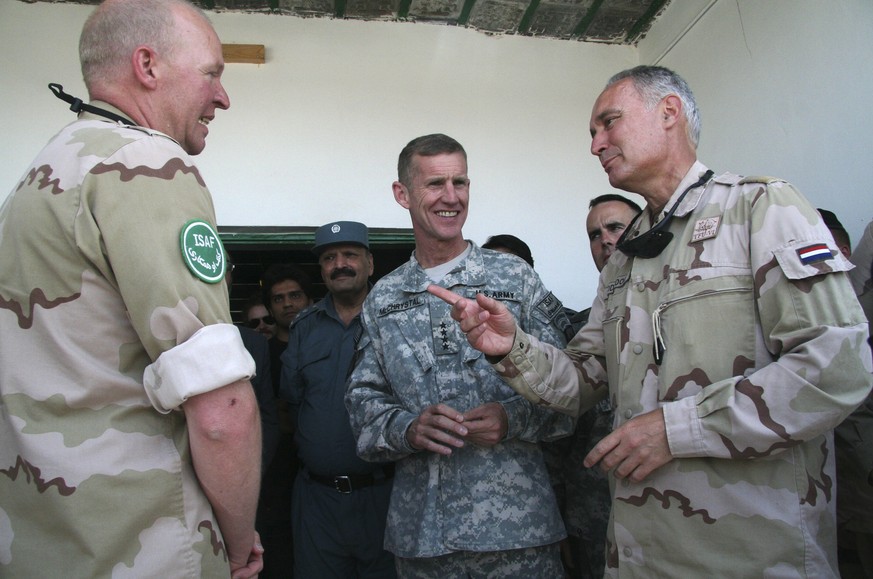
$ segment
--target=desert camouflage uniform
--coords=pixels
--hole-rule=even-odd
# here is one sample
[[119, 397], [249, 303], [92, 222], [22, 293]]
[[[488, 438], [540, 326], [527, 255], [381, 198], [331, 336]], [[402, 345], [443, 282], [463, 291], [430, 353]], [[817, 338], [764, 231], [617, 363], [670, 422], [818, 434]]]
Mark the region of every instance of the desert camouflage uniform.
[[[568, 346], [566, 357], [519, 331], [512, 352], [495, 367], [515, 389], [531, 399], [577, 414], [609, 393], [618, 426], [639, 414], [663, 408], [670, 450], [676, 458], [640, 483], [610, 478], [613, 496], [606, 574], [624, 577], [769, 577], [827, 577], [837, 575], [835, 546], [833, 428], [863, 400], [872, 382], [866, 323], [844, 273], [850, 266], [836, 248], [818, 213], [787, 182], [766, 178], [743, 179], [727, 173], [688, 193], [669, 228], [676, 236], [659, 257], [630, 259], [620, 252], [613, 254], [603, 272], [589, 323]], [[705, 172], [705, 166], [696, 162], [676, 191], [681, 191]], [[655, 326], [663, 349], [660, 365], [654, 358]], [[830, 252], [814, 253], [815, 246], [824, 244]]]
[[[502, 382], [480, 352], [473, 350], [450, 316], [450, 306], [425, 291], [431, 280], [414, 258], [378, 282], [364, 303], [363, 314], [366, 330], [358, 347], [360, 359], [352, 374], [346, 399], [360, 456], [371, 461], [398, 460], [386, 534], [386, 548], [403, 558], [434, 557], [456, 551], [499, 551], [545, 545], [561, 540], [565, 533], [537, 442], [570, 434], [574, 420], [529, 403]], [[564, 316], [560, 301], [544, 288], [538, 276], [521, 259], [472, 246], [470, 255], [439, 283], [470, 298], [481, 291], [504, 302], [528, 331], [550, 343], [561, 345], [564, 339], [556, 319]], [[406, 430], [425, 407], [442, 402], [461, 412], [498, 400], [509, 416], [506, 439], [489, 449], [469, 444], [447, 456], [412, 449], [406, 438]]]
[[[182, 375], [191, 395], [208, 391], [251, 375], [255, 367], [230, 319], [225, 283], [207, 284], [188, 271], [181, 254], [180, 233], [185, 222], [196, 219], [215, 224], [211, 197], [190, 157], [170, 137], [145, 129], [127, 127], [84, 114], [64, 129], [43, 150], [0, 210], [0, 543], [0, 576], [18, 577], [227, 577], [229, 568], [218, 526], [192, 467], [184, 413], [165, 396]], [[103, 102], [97, 105], [121, 113]], [[153, 383], [148, 393], [143, 382]]]

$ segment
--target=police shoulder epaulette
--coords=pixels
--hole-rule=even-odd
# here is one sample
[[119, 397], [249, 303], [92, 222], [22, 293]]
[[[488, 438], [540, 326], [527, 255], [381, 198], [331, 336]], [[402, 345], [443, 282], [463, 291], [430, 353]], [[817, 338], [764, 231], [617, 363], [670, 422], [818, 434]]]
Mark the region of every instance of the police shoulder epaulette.
[[312, 304], [300, 312], [294, 319], [291, 323], [289, 327], [291, 328], [295, 327], [298, 323], [312, 314], [317, 311], [316, 304]]
[[770, 184], [776, 182], [782, 182], [785, 180], [780, 178], [767, 176], [744, 176], [739, 182], [739, 184], [748, 184], [753, 183], [766, 184]]

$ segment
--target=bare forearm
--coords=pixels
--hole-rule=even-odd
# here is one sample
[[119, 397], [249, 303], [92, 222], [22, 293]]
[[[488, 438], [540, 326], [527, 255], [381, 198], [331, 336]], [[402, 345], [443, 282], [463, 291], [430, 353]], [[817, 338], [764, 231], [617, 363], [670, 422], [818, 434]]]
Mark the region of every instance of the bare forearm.
[[255, 541], [254, 526], [260, 479], [261, 434], [256, 400], [248, 381], [242, 381], [202, 396], [211, 397], [206, 400], [189, 400], [185, 407], [189, 422], [190, 443], [194, 467], [203, 490], [211, 504], [222, 533], [232, 568], [246, 564]]

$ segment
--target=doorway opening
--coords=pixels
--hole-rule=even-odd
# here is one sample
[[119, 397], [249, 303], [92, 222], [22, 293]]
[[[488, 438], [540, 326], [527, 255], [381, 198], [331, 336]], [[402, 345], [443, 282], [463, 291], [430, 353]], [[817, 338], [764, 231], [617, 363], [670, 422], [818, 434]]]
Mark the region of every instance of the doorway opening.
[[[314, 233], [317, 227], [269, 227], [247, 226], [218, 226], [219, 235], [234, 265], [233, 280], [230, 290], [230, 305], [234, 323], [242, 322], [242, 308], [251, 295], [261, 290], [261, 276], [270, 265], [277, 263], [289, 263], [301, 268], [312, 280], [316, 302], [328, 292], [320, 276], [320, 267], [311, 249], [314, 244]], [[407, 261], [415, 247], [412, 229], [369, 228], [370, 249], [374, 259], [374, 273], [370, 280], [374, 283]]]

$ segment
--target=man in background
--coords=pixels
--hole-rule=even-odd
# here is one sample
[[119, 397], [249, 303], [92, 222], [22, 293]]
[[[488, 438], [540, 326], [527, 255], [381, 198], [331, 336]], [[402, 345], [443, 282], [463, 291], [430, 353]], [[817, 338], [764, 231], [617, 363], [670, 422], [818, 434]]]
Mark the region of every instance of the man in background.
[[[865, 401], [845, 420], [835, 428], [834, 434], [837, 475], [837, 535], [840, 574], [843, 579], [851, 579], [873, 577], [873, 391]], [[851, 251], [850, 236], [836, 215], [831, 211], [819, 208], [823, 221], [830, 231], [841, 253], [855, 264], [855, 268], [849, 272], [850, 281], [862, 280], [856, 289], [859, 299], [863, 299], [864, 277], [869, 280], [873, 263], [873, 237], [869, 236], [871, 229], [869, 225], [855, 252]], [[870, 323], [869, 312], [864, 309]]]
[[326, 297], [297, 316], [291, 325], [288, 346], [283, 355], [282, 396], [288, 400], [297, 425], [295, 438], [301, 467], [294, 484], [292, 516], [295, 573], [297, 577], [322, 577], [394, 578], [394, 557], [383, 548], [384, 532], [394, 470], [394, 463], [369, 463], [358, 457], [344, 402], [347, 380], [352, 366], [356, 343], [363, 332], [360, 314], [374, 266], [366, 226], [357, 222], [337, 221], [316, 229], [314, 249], [328, 293]]
[[279, 420], [279, 439], [274, 459], [265, 471], [258, 508], [257, 525], [266, 551], [262, 579], [287, 579], [293, 571], [292, 497], [293, 485], [298, 469], [298, 463], [294, 441], [294, 433], [296, 429], [286, 401], [280, 399], [280, 381], [282, 370], [281, 356], [288, 345], [290, 325], [299, 313], [311, 305], [313, 300], [313, 289], [308, 275], [296, 266], [288, 264], [273, 264], [264, 272], [261, 282], [264, 302], [275, 321], [274, 334], [269, 340], [272, 379]]
[[247, 327], [265, 336], [267, 340], [273, 337], [276, 325], [275, 320], [264, 304], [263, 299], [263, 293], [259, 290], [249, 296], [242, 308], [243, 324]]
[[836, 215], [832, 211], [820, 208], [816, 209], [821, 216], [824, 223], [830, 232], [840, 252], [848, 259], [850, 258], [852, 253], [850, 236]]
[[267, 268], [262, 277], [261, 283], [264, 303], [275, 321], [274, 335], [270, 340], [271, 357], [275, 392], [279, 396], [279, 384], [281, 373], [281, 356], [287, 347], [289, 336], [290, 325], [299, 313], [311, 305], [314, 297], [312, 285], [309, 276], [298, 267], [290, 264], [276, 264]]
[[[255, 372], [250, 381], [254, 390], [259, 409], [262, 436], [261, 471], [262, 476], [274, 457], [279, 435], [277, 407], [273, 391], [270, 369], [269, 347], [267, 338], [253, 328], [241, 325], [236, 325], [244, 346], [251, 356], [255, 364]], [[225, 283], [230, 296], [233, 283], [233, 272], [235, 268], [232, 255], [226, 254], [227, 267], [225, 275]], [[243, 314], [248, 310], [244, 307]]]
[[[562, 491], [558, 492], [559, 498], [563, 495], [562, 512], [568, 532], [568, 548], [563, 554], [570, 579], [591, 579], [603, 577], [606, 560], [606, 538], [610, 507], [610, 498], [607, 475], [599, 469], [586, 468], [583, 463], [585, 457], [603, 437], [612, 430], [614, 415], [610, 400], [606, 399], [580, 415], [573, 436], [548, 444], [552, 462], [560, 468]], [[616, 194], [604, 194], [591, 200], [586, 221], [586, 229], [592, 257], [598, 272], [602, 271], [615, 249], [615, 245], [623, 232], [642, 210], [632, 201]], [[577, 332], [587, 321], [590, 309], [586, 309], [571, 318]]]
[[534, 262], [530, 248], [527, 243], [515, 236], [510, 234], [501, 234], [491, 236], [480, 246], [484, 249], [489, 249], [511, 254], [521, 258], [533, 268]]
[[618, 194], [604, 194], [592, 199], [589, 204], [589, 211], [586, 221], [586, 230], [589, 241], [592, 258], [598, 271], [601, 272], [615, 249], [619, 239], [626, 229], [641, 212], [640, 207], [632, 201]]
[[107, 0], [85, 22], [80, 41], [80, 61], [90, 100], [87, 105], [54, 87], [58, 96], [74, 103], [80, 118], [66, 127], [41, 152], [0, 210], [0, 510], [4, 528], [0, 535], [0, 575], [12, 577], [254, 577], [260, 569], [262, 553], [254, 527], [261, 449], [257, 402], [249, 380], [255, 366], [231, 320], [225, 279], [226, 257], [216, 230], [212, 199], [191, 157], [201, 152], [216, 109], [227, 109], [230, 101], [220, 81], [224, 66], [220, 41], [205, 15], [186, 1]]

